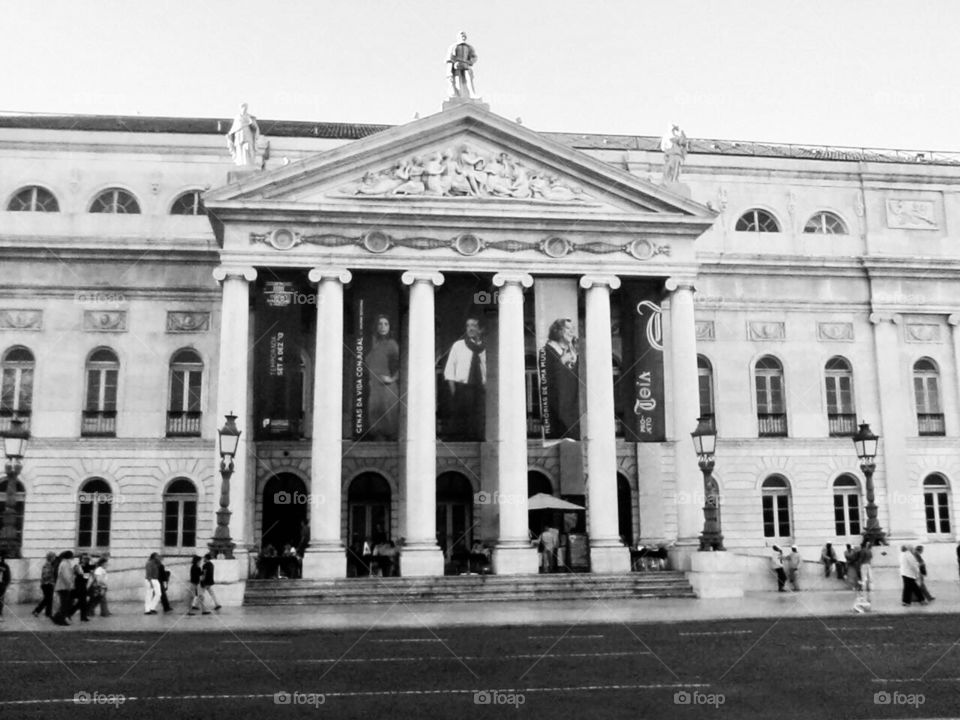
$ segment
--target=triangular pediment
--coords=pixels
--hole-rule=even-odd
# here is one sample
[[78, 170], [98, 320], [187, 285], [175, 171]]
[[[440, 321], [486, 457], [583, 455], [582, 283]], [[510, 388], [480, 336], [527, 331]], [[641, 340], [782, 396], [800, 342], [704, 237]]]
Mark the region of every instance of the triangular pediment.
[[716, 215], [702, 205], [467, 102], [452, 109], [390, 129], [274, 170], [251, 173], [239, 181], [213, 190], [204, 197], [207, 206], [222, 215], [233, 209], [248, 211], [258, 208], [289, 212], [343, 211], [389, 213], [474, 214], [522, 215], [585, 214], [601, 216], [671, 216], [709, 225]]

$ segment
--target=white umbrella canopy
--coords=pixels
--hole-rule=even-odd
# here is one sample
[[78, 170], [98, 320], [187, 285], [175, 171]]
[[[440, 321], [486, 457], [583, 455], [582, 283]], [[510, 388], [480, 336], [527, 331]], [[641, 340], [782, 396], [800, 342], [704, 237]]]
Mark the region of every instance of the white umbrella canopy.
[[528, 498], [528, 511], [549, 509], [550, 510], [564, 510], [569, 511], [580, 510], [584, 510], [585, 508], [576, 504], [545, 493], [539, 493]]

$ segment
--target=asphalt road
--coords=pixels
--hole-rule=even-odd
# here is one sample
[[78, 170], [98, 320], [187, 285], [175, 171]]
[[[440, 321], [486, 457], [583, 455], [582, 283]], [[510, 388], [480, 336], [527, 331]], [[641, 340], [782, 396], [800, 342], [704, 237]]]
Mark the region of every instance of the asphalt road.
[[827, 618], [715, 621], [694, 623], [510, 628], [439, 628], [410, 631], [243, 633], [86, 633], [82, 632], [4, 633], [0, 639], [0, 718], [242, 718], [457, 718], [747, 718], [891, 718], [960, 716], [960, 616], [866, 616]]

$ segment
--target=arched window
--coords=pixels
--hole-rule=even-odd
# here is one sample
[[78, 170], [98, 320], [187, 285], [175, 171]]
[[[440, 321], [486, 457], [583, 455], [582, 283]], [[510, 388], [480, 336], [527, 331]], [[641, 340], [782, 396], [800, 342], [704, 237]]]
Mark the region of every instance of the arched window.
[[140, 209], [138, 202], [134, 196], [125, 190], [118, 188], [111, 188], [100, 193], [92, 202], [89, 212], [94, 213], [123, 214], [140, 214]]
[[[25, 488], [22, 482], [17, 479], [15, 488], [14, 503], [16, 535], [16, 539], [17, 543], [22, 545], [25, 504]], [[0, 535], [1, 537], [4, 524], [4, 515], [6, 507], [6, 503], [8, 483], [7, 479], [0, 480]]]
[[786, 479], [778, 475], [774, 475], [765, 479], [762, 485], [762, 513], [764, 537], [771, 537], [788, 538], [792, 536], [790, 497], [790, 486]]
[[773, 215], [768, 212], [761, 209], [751, 209], [742, 215], [738, 220], [735, 227], [735, 231], [746, 232], [780, 232], [780, 227]]
[[201, 436], [202, 415], [202, 388], [203, 362], [197, 352], [191, 349], [183, 349], [174, 354], [170, 366], [170, 393], [167, 420], [167, 437], [175, 437]]
[[192, 190], [182, 194], [175, 199], [171, 207], [170, 213], [173, 215], [190, 215], [194, 216], [201, 215], [205, 215], [206, 211], [202, 201], [200, 190]]
[[837, 478], [833, 484], [835, 532], [838, 537], [861, 535], [861, 517], [860, 513], [861, 499], [858, 481], [853, 476], [845, 474]]
[[107, 348], [97, 348], [88, 358], [86, 366], [86, 381], [85, 406], [81, 431], [82, 436], [116, 436], [116, 415], [119, 362], [115, 353]]
[[950, 510], [950, 493], [947, 481], [941, 474], [930, 474], [923, 482], [926, 528], [927, 534], [947, 534], [951, 533]]
[[187, 478], [177, 478], [170, 483], [163, 496], [164, 506], [164, 548], [196, 548], [197, 510], [197, 493], [195, 485]]
[[32, 352], [23, 346], [14, 346], [5, 352], [2, 359], [2, 381], [0, 381], [0, 431], [7, 431], [14, 416], [24, 421], [24, 429], [29, 429], [29, 420], [32, 409], [32, 393], [35, 362]]
[[844, 235], [849, 233], [844, 223], [836, 214], [825, 211], [821, 211], [812, 216], [807, 222], [804, 228], [804, 233], [825, 234], [839, 234]]
[[856, 434], [857, 428], [853, 390], [853, 377], [851, 365], [845, 358], [837, 356], [827, 361], [825, 368], [825, 376], [829, 433], [831, 437], [851, 437]]
[[58, 202], [53, 194], [45, 188], [38, 186], [31, 186], [20, 189], [10, 200], [7, 207], [7, 211], [46, 212], [59, 212]]
[[715, 429], [714, 406], [714, 386], [712, 366], [708, 359], [701, 355], [697, 355], [698, 375], [699, 403], [700, 417], [709, 419]]
[[941, 407], [939, 389], [939, 372], [934, 362], [928, 358], [922, 358], [914, 364], [913, 375], [916, 407], [919, 435], [924, 436], [945, 436], [944, 416]]
[[757, 363], [755, 369], [755, 380], [759, 433], [759, 437], [768, 437], [787, 436], [787, 427], [784, 396], [784, 376], [782, 367], [779, 361], [771, 356], [764, 356]]
[[112, 510], [114, 499], [110, 486], [106, 481], [100, 478], [92, 478], [84, 483], [81, 487], [78, 499], [79, 503], [78, 547], [104, 550], [109, 548]]

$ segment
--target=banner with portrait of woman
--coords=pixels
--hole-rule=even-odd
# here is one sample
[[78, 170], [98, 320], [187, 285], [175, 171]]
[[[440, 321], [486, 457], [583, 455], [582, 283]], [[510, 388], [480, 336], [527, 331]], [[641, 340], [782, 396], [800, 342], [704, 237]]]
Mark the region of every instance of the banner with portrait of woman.
[[544, 440], [580, 439], [581, 414], [580, 399], [581, 386], [580, 375], [580, 357], [581, 351], [579, 320], [579, 290], [576, 279], [562, 278], [538, 278], [535, 291], [535, 312], [538, 379], [542, 429]]
[[401, 406], [400, 291], [396, 277], [390, 274], [368, 273], [356, 273], [350, 289], [350, 327], [345, 326], [351, 357], [348, 365], [351, 429], [351, 435], [355, 440], [396, 441], [398, 437]]

